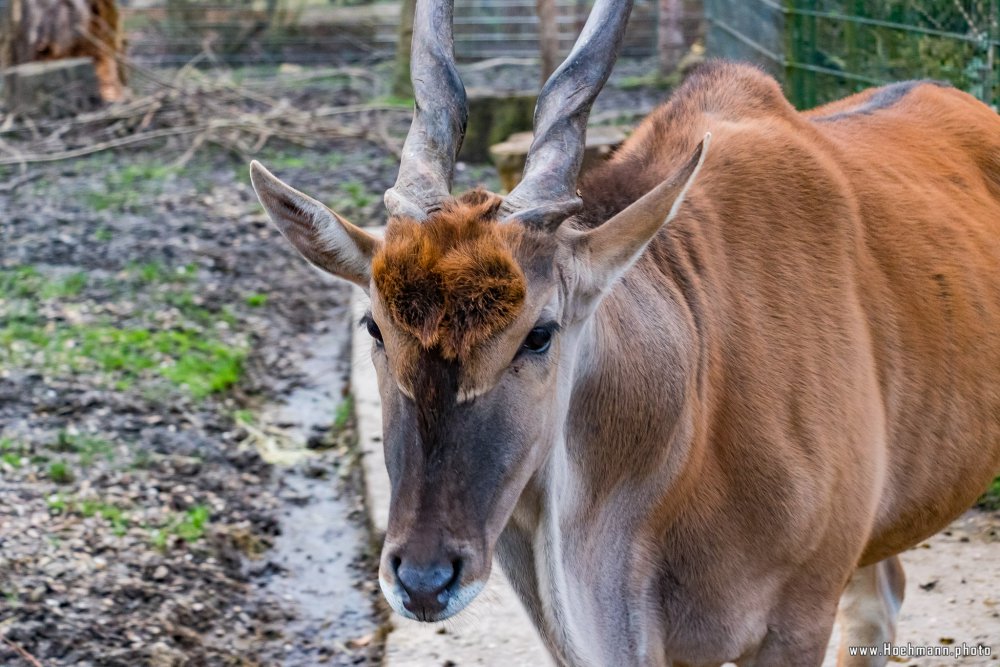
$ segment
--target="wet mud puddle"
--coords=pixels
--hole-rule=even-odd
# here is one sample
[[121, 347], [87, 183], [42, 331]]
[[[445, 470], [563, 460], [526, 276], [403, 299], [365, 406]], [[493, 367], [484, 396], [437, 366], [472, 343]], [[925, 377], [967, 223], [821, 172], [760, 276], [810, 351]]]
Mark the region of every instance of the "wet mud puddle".
[[[313, 354], [302, 362], [299, 385], [280, 402], [266, 406], [259, 413], [258, 447], [265, 458], [276, 466], [274, 477], [282, 503], [278, 517], [280, 532], [273, 547], [265, 554], [268, 564], [261, 594], [278, 599], [293, 615], [280, 626], [284, 651], [280, 663], [290, 667], [321, 664], [357, 664], [363, 661], [380, 625], [372, 602], [374, 583], [361, 561], [370, 539], [358, 476], [350, 474], [349, 452], [336, 444], [338, 411], [343, 412], [349, 367], [350, 328], [346, 313], [338, 310], [330, 315], [328, 330], [303, 343]], [[317, 441], [324, 441], [330, 449], [316, 449]]]

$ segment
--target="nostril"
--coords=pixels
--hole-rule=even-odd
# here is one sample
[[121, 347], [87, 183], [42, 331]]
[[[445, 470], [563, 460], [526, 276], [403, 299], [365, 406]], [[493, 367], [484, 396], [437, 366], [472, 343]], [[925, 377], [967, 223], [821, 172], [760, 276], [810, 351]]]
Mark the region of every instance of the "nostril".
[[460, 579], [462, 565], [460, 560], [440, 561], [429, 564], [419, 564], [403, 559], [399, 564], [396, 570], [397, 579], [404, 593], [404, 605], [416, 613], [437, 613], [444, 610], [449, 601], [452, 589]]
[[447, 590], [453, 588], [458, 582], [461, 576], [463, 564], [461, 558], [457, 558], [452, 561], [452, 568], [453, 574], [446, 586]]
[[401, 564], [401, 558], [397, 555], [392, 556], [390, 561], [391, 569], [394, 575], [396, 575], [398, 580], [398, 574], [399, 568]]

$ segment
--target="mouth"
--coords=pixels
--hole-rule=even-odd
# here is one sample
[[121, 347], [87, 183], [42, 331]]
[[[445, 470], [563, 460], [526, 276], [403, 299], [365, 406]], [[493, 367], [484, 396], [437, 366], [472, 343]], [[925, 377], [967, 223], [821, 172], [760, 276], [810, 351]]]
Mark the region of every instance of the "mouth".
[[401, 586], [387, 582], [381, 575], [379, 581], [380, 587], [385, 598], [394, 611], [404, 617], [412, 620], [429, 623], [443, 621], [455, 615], [464, 609], [484, 589], [485, 581], [476, 581], [465, 584], [456, 582], [441, 593], [433, 606], [426, 604], [416, 604]]

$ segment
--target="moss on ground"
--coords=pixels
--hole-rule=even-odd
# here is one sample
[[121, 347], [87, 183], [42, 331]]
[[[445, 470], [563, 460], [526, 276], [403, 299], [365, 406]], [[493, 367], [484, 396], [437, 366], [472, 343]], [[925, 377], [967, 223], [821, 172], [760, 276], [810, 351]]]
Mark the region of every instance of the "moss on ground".
[[[148, 380], [161, 379], [199, 399], [233, 386], [241, 377], [248, 346], [218, 336], [218, 326], [233, 327], [236, 318], [227, 310], [205, 308], [186, 285], [197, 270], [191, 266], [172, 268], [154, 262], [130, 266], [125, 272], [126, 280], [106, 280], [101, 287], [121, 297], [147, 304], [132, 315], [128, 325], [112, 324], [107, 317], [98, 316], [70, 322], [65, 316], [42, 316], [41, 309], [73, 310], [74, 301], [93, 280], [81, 272], [52, 278], [32, 266], [0, 270], [0, 342], [0, 365], [44, 370], [48, 374], [91, 374], [98, 384], [123, 389]], [[165, 306], [174, 308], [178, 316], [170, 327], [163, 327], [155, 318]]]

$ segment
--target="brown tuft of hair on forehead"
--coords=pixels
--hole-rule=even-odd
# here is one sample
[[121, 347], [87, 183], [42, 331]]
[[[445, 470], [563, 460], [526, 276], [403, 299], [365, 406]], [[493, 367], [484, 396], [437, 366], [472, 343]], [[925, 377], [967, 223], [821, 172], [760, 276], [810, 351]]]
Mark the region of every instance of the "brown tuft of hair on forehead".
[[450, 202], [423, 223], [402, 216], [389, 220], [384, 244], [373, 259], [373, 281], [389, 315], [397, 325], [415, 337], [424, 348], [438, 347], [445, 359], [466, 357], [472, 348], [513, 322], [523, 304], [527, 290], [525, 276], [511, 253], [524, 231], [520, 225], [498, 223], [497, 215], [502, 198], [477, 188]]

